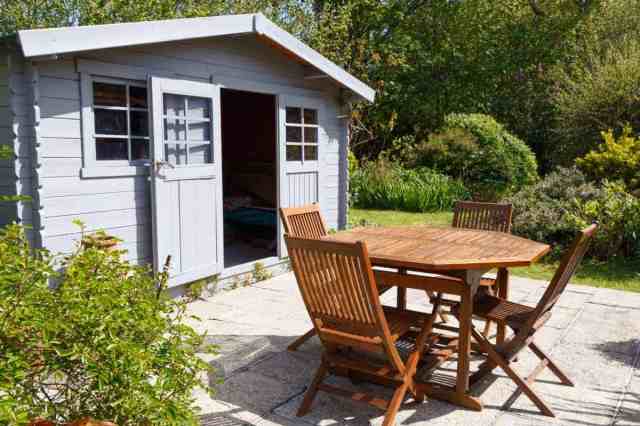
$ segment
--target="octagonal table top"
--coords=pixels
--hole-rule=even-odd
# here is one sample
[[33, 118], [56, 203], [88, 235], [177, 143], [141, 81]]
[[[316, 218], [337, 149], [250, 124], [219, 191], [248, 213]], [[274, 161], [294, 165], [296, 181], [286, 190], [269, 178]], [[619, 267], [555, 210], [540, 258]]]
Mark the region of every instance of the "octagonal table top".
[[485, 270], [502, 267], [519, 267], [528, 266], [535, 262], [550, 251], [549, 245], [505, 233], [497, 232], [446, 227], [416, 226], [407, 226], [403, 227], [364, 227], [329, 235], [322, 239], [348, 242], [365, 241], [371, 261], [373, 265], [429, 271], [448, 270], [463, 270], [480, 269]]

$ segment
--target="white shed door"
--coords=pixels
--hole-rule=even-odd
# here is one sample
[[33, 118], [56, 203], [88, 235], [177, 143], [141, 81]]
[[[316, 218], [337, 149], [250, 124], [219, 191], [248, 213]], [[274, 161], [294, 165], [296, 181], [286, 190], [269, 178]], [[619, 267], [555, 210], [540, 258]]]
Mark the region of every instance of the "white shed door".
[[[324, 113], [321, 101], [315, 98], [286, 95], [280, 95], [278, 99], [279, 107], [279, 148], [280, 178], [279, 183], [281, 207], [293, 207], [318, 202], [322, 205], [322, 178], [323, 148], [326, 144], [327, 135], [322, 126]], [[281, 240], [281, 256], [286, 256], [285, 247]]]
[[222, 202], [219, 87], [215, 85], [188, 81], [151, 77], [153, 145], [152, 182], [152, 199], [154, 242], [154, 264], [157, 269], [161, 269], [167, 257], [171, 255], [170, 285], [174, 286], [186, 283], [221, 272], [223, 267], [222, 226]]

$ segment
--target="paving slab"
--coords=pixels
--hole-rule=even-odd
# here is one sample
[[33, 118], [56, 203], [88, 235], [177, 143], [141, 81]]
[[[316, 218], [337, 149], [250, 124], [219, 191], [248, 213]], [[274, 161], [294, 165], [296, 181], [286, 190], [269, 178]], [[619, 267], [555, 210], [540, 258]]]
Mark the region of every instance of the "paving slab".
[[[548, 324], [537, 336], [536, 341], [567, 373], [575, 381], [576, 387], [562, 386], [547, 369], [532, 386], [558, 415], [553, 419], [541, 415], [526, 396], [515, 394], [516, 386], [499, 368], [472, 391], [483, 401], [485, 408], [480, 414], [434, 399], [418, 405], [408, 397], [398, 415], [396, 424], [409, 425], [635, 425], [640, 425], [640, 295], [613, 290], [570, 285], [558, 304]], [[218, 371], [204, 380], [212, 386], [224, 378], [213, 398], [202, 392], [196, 394], [197, 403], [207, 415], [201, 419], [203, 425], [227, 426], [258, 425], [262, 426], [357, 425], [381, 425], [384, 413], [374, 407], [319, 392], [311, 413], [301, 418], [295, 415], [307, 387], [319, 364], [322, 345], [317, 337], [312, 338], [293, 353], [286, 351], [287, 345], [311, 327], [293, 275], [289, 273], [251, 286], [223, 292], [190, 304], [190, 312], [204, 320], [200, 322], [188, 321], [205, 334], [207, 342], [219, 345], [221, 353], [206, 358]], [[546, 289], [547, 282], [511, 277], [511, 300], [534, 306]], [[408, 291], [407, 302], [410, 309], [429, 312], [431, 307], [423, 291]], [[538, 358], [524, 351], [514, 367], [525, 376], [537, 363]], [[391, 389], [369, 384], [359, 384], [354, 388], [389, 397]], [[395, 289], [381, 296], [383, 303], [393, 306], [396, 301]], [[331, 377], [330, 382], [348, 388], [356, 386], [346, 379]], [[456, 364], [454, 359], [442, 366], [444, 373], [454, 374]], [[480, 359], [473, 359], [472, 366], [479, 364]]]

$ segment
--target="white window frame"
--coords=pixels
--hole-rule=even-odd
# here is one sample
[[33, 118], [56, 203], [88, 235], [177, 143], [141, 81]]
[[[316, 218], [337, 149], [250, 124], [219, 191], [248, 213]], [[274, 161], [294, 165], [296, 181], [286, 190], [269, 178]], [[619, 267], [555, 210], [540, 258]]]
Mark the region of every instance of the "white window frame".
[[[300, 106], [295, 104], [285, 105], [285, 130], [285, 161], [288, 163], [298, 163], [302, 164], [307, 163], [317, 163], [320, 158], [320, 153], [319, 151], [321, 126], [320, 125], [320, 109], [314, 106], [310, 107]], [[289, 142], [286, 137], [286, 131], [287, 127], [297, 127], [301, 129], [301, 142]], [[300, 109], [301, 117], [301, 123], [291, 123], [286, 120], [286, 108], [295, 108]], [[301, 160], [287, 160], [287, 148], [290, 146], [301, 146]], [[306, 124], [304, 120], [304, 110], [313, 110], [316, 114], [316, 124]], [[306, 142], [305, 137], [305, 128], [313, 128], [317, 129], [316, 142]], [[311, 145], [316, 147], [316, 160], [305, 160], [305, 146]]]
[[[129, 100], [129, 86], [144, 87], [147, 91], [147, 108], [149, 131], [149, 136], [136, 139], [146, 139], [149, 146], [148, 150], [150, 155], [152, 151], [150, 103], [151, 99], [146, 82], [132, 79], [97, 76], [86, 72], [81, 72], [81, 94], [83, 167], [80, 174], [84, 178], [124, 176], [148, 175], [149, 171], [150, 159], [142, 160], [96, 160], [96, 145], [95, 138], [100, 137], [114, 138], [114, 135], [100, 135], [95, 133], [94, 101], [93, 82], [101, 82], [122, 85], [126, 86], [127, 107], [99, 107], [105, 109], [126, 110], [130, 113]], [[128, 119], [127, 124], [127, 135], [121, 137], [127, 140], [130, 157], [131, 143], [130, 123]]]

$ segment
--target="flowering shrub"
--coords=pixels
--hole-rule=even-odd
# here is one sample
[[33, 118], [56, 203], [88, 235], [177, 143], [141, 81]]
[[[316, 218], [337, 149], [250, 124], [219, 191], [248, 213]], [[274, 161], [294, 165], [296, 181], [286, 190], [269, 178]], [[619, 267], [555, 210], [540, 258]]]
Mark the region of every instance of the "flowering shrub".
[[589, 182], [580, 170], [560, 168], [548, 175], [538, 183], [524, 189], [508, 199], [514, 206], [513, 225], [512, 229], [515, 234], [554, 245], [555, 253], [560, 254], [571, 242], [576, 232], [591, 223], [597, 222], [601, 225], [590, 251], [592, 256], [605, 259], [613, 255], [640, 256], [640, 200], [627, 192], [622, 184], [605, 181], [601, 184]]
[[590, 152], [584, 157], [576, 160], [576, 165], [588, 176], [593, 179], [600, 181], [604, 179], [619, 179], [623, 181], [631, 191], [638, 191], [640, 196], [640, 139], [634, 136], [631, 127], [627, 126], [623, 130], [620, 136], [616, 138], [612, 130], [602, 133], [603, 143], [596, 149]]

